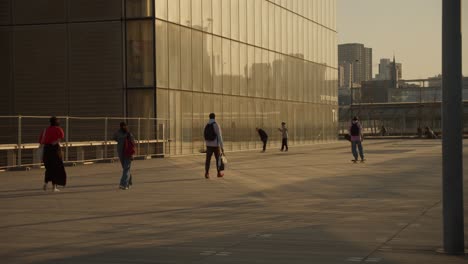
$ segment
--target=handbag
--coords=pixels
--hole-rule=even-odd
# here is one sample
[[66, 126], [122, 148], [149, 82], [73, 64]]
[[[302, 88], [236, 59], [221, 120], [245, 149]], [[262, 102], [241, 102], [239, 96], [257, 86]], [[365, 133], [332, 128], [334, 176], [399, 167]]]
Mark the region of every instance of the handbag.
[[221, 153], [220, 155], [218, 167], [219, 171], [223, 171], [225, 170], [225, 166], [228, 162], [228, 161], [225, 155], [223, 154], [225, 153]]

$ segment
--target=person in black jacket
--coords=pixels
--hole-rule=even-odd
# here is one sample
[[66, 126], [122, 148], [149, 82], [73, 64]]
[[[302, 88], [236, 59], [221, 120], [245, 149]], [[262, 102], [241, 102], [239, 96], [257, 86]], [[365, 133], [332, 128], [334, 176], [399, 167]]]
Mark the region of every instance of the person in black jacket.
[[263, 151], [261, 152], [265, 152], [266, 150], [266, 146], [268, 138], [268, 136], [266, 132], [262, 129], [260, 128], [256, 128], [257, 131], [260, 137], [260, 138], [263, 143]]

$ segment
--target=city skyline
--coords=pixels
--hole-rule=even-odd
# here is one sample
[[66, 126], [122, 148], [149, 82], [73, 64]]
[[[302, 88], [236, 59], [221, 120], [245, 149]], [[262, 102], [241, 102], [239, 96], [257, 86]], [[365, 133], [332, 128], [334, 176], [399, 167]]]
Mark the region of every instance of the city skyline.
[[[373, 49], [373, 72], [378, 72], [378, 66], [380, 58], [391, 58], [395, 54], [397, 61], [402, 63], [405, 68], [402, 79], [426, 78], [441, 74], [441, 48], [442, 2], [437, 0], [414, 0], [410, 1], [400, 0], [389, 1], [379, 0], [337, 0], [337, 18], [338, 44], [351, 43], [361, 43]], [[462, 5], [463, 55], [468, 53], [468, 5]], [[468, 58], [466, 54], [463, 59], [463, 75], [468, 77]]]

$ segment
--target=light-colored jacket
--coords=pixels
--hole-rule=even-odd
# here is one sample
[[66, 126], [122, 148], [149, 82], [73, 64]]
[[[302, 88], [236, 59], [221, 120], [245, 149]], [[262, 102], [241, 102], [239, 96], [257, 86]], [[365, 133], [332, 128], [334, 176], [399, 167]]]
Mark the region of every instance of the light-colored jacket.
[[283, 128], [279, 128], [279, 130], [282, 134], [282, 139], [288, 139], [288, 131], [287, 127], [281, 127]]
[[208, 123], [209, 124], [214, 124], [213, 126], [217, 137], [216, 139], [211, 141], [205, 140], [206, 144], [206, 146], [211, 147], [219, 147], [223, 148], [224, 147], [223, 142], [221, 127], [216, 122], [214, 119], [210, 119]]

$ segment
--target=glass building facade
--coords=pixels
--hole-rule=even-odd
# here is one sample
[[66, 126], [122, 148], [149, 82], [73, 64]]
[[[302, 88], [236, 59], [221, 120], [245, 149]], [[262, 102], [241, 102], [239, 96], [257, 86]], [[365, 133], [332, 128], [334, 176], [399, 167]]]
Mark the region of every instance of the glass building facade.
[[[222, 127], [226, 151], [258, 148], [261, 143], [254, 128], [261, 127], [269, 134], [271, 146], [279, 144], [280, 134], [277, 129], [283, 121], [287, 123], [291, 145], [335, 140], [337, 133], [337, 92], [338, 78], [337, 61], [336, 0], [53, 0], [32, 0], [10, 1], [0, 1], [0, 25], [1, 43], [10, 58], [0, 65], [10, 82], [3, 86], [13, 105], [1, 110], [2, 114], [36, 114], [47, 115], [157, 117], [170, 120], [167, 130], [169, 142], [166, 147], [172, 155], [197, 153], [204, 148], [203, 130], [210, 112], [216, 113], [218, 122]], [[55, 99], [48, 103], [29, 104], [27, 97], [37, 91], [37, 84], [41, 85], [41, 93], [46, 93], [53, 86]], [[57, 67], [47, 68], [42, 62], [55, 59]], [[37, 56], [32, 64], [27, 56]], [[149, 125], [146, 133], [152, 133]]]
[[[202, 132], [210, 112], [215, 112], [223, 130], [226, 150], [239, 150], [261, 147], [255, 128], [262, 127], [270, 136], [270, 144], [279, 144], [280, 134], [277, 130], [283, 120], [288, 125], [291, 145], [327, 141], [336, 139], [337, 123], [337, 44], [336, 33], [336, 0], [179, 0], [155, 0], [156, 92], [156, 112], [158, 117], [171, 119], [170, 131], [172, 142], [170, 152], [174, 154], [186, 154], [198, 152], [204, 147]], [[154, 96], [148, 92], [148, 102]]]

